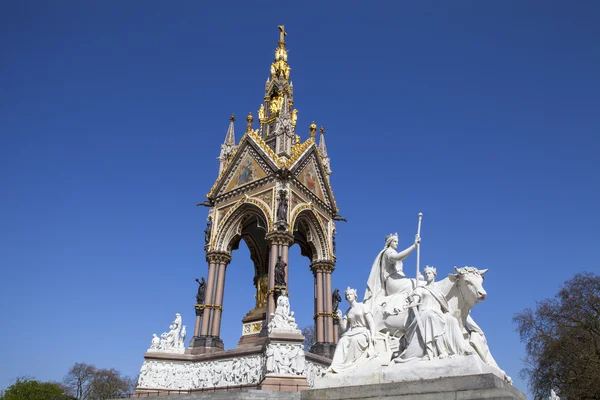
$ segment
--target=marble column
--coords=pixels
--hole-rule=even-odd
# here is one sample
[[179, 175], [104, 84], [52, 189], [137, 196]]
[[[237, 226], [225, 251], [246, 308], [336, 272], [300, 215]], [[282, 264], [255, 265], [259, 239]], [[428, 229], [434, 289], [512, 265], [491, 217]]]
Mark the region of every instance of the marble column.
[[223, 298], [224, 294], [225, 276], [228, 261], [223, 260], [219, 264], [218, 276], [215, 297], [214, 305], [213, 314], [214, 315], [212, 325], [211, 336], [218, 337], [220, 336], [220, 325], [222, 312]]
[[331, 260], [314, 261], [311, 265], [311, 269], [315, 277], [315, 294], [316, 300], [315, 309], [316, 331], [316, 342], [311, 348], [311, 352], [330, 358], [332, 358], [335, 350], [336, 342], [336, 338], [333, 325], [332, 310], [331, 273], [334, 269], [335, 263]]
[[325, 286], [325, 311], [327, 315], [325, 316], [327, 337], [326, 335], [326, 342], [331, 343], [335, 343], [333, 331], [332, 302], [332, 290], [331, 275], [333, 268], [331, 267], [324, 270]]
[[[205, 305], [211, 306], [213, 297], [215, 283], [215, 279], [216, 265], [213, 261], [209, 261], [209, 265], [207, 286], [205, 300]], [[212, 308], [205, 308], [204, 313], [202, 318], [202, 322], [200, 334], [202, 336], [207, 336], [212, 313]]]
[[286, 263], [285, 270], [285, 278], [286, 288], [287, 286], [289, 291], [288, 281], [289, 283], [289, 243], [288, 245], [287, 243], [282, 245], [282, 260]]
[[323, 303], [324, 299], [323, 292], [323, 273], [321, 269], [317, 267], [315, 272], [316, 288], [316, 327], [317, 328], [316, 337], [317, 343], [324, 343], [324, 332]]
[[268, 275], [268, 281], [267, 304], [266, 319], [268, 324], [271, 313], [274, 313], [275, 309], [274, 295], [274, 291], [275, 283], [274, 278], [275, 266], [278, 258], [279, 250], [279, 244], [271, 244]]

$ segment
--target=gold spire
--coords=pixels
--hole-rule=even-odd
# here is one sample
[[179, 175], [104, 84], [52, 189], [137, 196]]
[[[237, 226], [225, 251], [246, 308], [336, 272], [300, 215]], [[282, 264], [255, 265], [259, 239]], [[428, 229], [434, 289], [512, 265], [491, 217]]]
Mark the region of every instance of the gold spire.
[[284, 25], [280, 25], [278, 28], [280, 32], [280, 38], [278, 42], [278, 47], [275, 52], [275, 60], [272, 64], [270, 69], [271, 75], [273, 79], [279, 78], [289, 80], [290, 73], [291, 69], [287, 63], [287, 54], [285, 38], [286, 34]]

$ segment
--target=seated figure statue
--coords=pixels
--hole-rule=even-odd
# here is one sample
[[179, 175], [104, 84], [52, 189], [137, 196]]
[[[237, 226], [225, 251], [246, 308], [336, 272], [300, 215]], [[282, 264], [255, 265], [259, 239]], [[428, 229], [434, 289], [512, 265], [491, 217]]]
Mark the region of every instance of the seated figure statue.
[[337, 315], [340, 322], [340, 327], [342, 335], [336, 347], [331, 365], [327, 370], [328, 373], [338, 373], [349, 372], [362, 362], [370, 358], [374, 355], [374, 339], [376, 333], [372, 315], [370, 309], [362, 303], [357, 302], [357, 297], [356, 290], [348, 287], [345, 292], [345, 296], [350, 305], [350, 307], [343, 318], [340, 310], [337, 311]]
[[414, 311], [415, 317], [405, 337], [407, 346], [396, 362], [405, 362], [417, 359], [442, 359], [454, 355], [465, 355], [474, 353], [465, 339], [457, 319], [449, 313], [448, 304], [444, 295], [434, 288], [434, 283], [437, 272], [434, 267], [427, 266], [424, 270], [425, 277], [427, 281], [426, 285], [417, 287], [411, 294], [411, 307]]
[[409, 256], [420, 243], [420, 237], [416, 235], [414, 244], [401, 252], [397, 252], [398, 244], [398, 234], [391, 234], [386, 237], [386, 243], [385, 247], [377, 256], [373, 264], [367, 283], [367, 287], [363, 301], [372, 311], [382, 304], [386, 296], [401, 293], [409, 294], [416, 286], [415, 279], [409, 279], [403, 272], [403, 260]]
[[294, 312], [290, 312], [290, 305], [288, 297], [284, 295], [280, 295], [277, 300], [277, 304], [275, 312], [270, 314], [270, 321], [267, 326], [268, 332], [270, 333], [274, 330], [293, 332], [299, 331], [294, 317]]

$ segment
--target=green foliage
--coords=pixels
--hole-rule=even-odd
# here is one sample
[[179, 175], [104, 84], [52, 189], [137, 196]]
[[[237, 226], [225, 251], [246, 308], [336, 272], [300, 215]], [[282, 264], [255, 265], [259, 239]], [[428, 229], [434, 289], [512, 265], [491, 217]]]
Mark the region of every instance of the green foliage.
[[59, 384], [48, 382], [40, 382], [36, 380], [21, 378], [17, 378], [15, 383], [8, 387], [1, 399], [4, 400], [69, 400], [74, 398], [64, 393], [66, 392]]
[[537, 303], [535, 311], [528, 308], [514, 316], [513, 321], [517, 323], [521, 341], [526, 343], [526, 367], [521, 372], [523, 377], [529, 379], [529, 386], [535, 398], [548, 398], [551, 389], [555, 390], [558, 396], [571, 400], [584, 399], [600, 399], [600, 276], [590, 273], [581, 273], [566, 281], [554, 297]]

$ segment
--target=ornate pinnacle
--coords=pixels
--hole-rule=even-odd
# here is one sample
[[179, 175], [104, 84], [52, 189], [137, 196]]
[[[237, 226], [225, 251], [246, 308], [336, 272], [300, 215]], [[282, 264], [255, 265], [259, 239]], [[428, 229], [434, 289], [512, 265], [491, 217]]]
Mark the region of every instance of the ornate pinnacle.
[[319, 132], [322, 134], [326, 133], [325, 132], [325, 130], [323, 126], [321, 126]]
[[252, 130], [252, 124], [254, 119], [251, 112], [250, 112], [246, 118], [247, 126], [246, 130], [247, 132]]
[[310, 124], [309, 130], [310, 136], [314, 138], [316, 134], [316, 129], [317, 127], [314, 121]]
[[280, 38], [278, 42], [278, 47], [275, 52], [275, 60], [272, 64], [270, 70], [272, 79], [280, 78], [281, 79], [289, 80], [290, 73], [291, 69], [287, 63], [287, 52], [285, 46], [286, 45], [285, 38], [287, 34], [283, 25], [279, 25], [278, 28], [280, 32]]
[[235, 116], [233, 113], [229, 119], [231, 122], [235, 122], [236, 118], [235, 120]]

